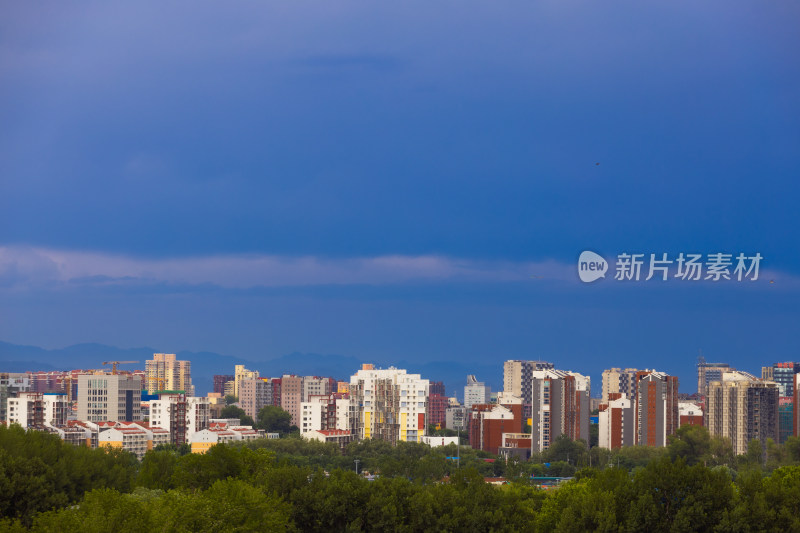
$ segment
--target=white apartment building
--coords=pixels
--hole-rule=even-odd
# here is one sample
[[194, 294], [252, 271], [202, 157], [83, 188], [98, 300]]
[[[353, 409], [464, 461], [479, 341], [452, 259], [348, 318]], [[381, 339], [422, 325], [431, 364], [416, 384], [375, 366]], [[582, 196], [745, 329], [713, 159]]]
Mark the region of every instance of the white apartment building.
[[314, 431], [339, 429], [337, 430], [350, 430], [350, 401], [349, 394], [335, 393], [325, 395], [311, 396], [308, 401], [301, 403], [301, 413], [299, 423], [301, 434], [305, 434]]
[[407, 374], [405, 370], [392, 367], [385, 369], [376, 369], [371, 365], [363, 365], [362, 369], [352, 376], [350, 382], [350, 394], [351, 408], [350, 425], [358, 439], [366, 438], [379, 439], [394, 443], [401, 441], [420, 442], [426, 431], [426, 414], [429, 380], [421, 378], [419, 374]]
[[635, 444], [635, 408], [634, 401], [623, 393], [611, 393], [609, 401], [600, 405], [599, 414], [599, 434], [598, 445], [603, 448], [612, 449], [617, 449], [623, 446], [631, 446]]
[[16, 398], [7, 398], [7, 420], [9, 424], [16, 423], [24, 428], [33, 427], [42, 427], [46, 425], [64, 425], [66, 421], [69, 407], [65, 394], [60, 394], [24, 392], [20, 392]]
[[192, 434], [208, 427], [210, 416], [210, 401], [203, 397], [188, 397], [184, 395], [170, 394], [164, 394], [157, 400], [152, 400], [148, 402], [150, 410], [150, 425], [162, 428], [168, 431], [172, 443], [178, 445], [189, 442]]

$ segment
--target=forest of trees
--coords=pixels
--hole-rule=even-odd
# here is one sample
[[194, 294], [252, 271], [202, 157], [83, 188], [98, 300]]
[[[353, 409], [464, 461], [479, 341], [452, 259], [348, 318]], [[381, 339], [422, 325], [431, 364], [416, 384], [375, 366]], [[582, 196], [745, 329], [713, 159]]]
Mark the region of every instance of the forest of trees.
[[[555, 531], [800, 531], [800, 440], [791, 437], [784, 445], [752, 443], [746, 455], [733, 456], [728, 442], [710, 437], [703, 427], [682, 427], [665, 449], [636, 447], [613, 451], [587, 447], [583, 442], [560, 438], [547, 452], [527, 462], [506, 461], [462, 447], [460, 465], [448, 458], [456, 454], [455, 446], [436, 448], [410, 443], [390, 444], [370, 440], [352, 443], [343, 451], [333, 445], [293, 438], [214, 446], [203, 456], [170, 445], [148, 452], [141, 462], [127, 452], [86, 449], [66, 444], [56, 436], [12, 426], [0, 428], [0, 531], [76, 531], [120, 533], [130, 531]], [[544, 491], [533, 485], [531, 475], [574, 475], [555, 490]], [[504, 475], [510, 482], [500, 487], [484, 483], [484, 476]], [[360, 472], [380, 473], [373, 482], [356, 473], [356, 463]]]

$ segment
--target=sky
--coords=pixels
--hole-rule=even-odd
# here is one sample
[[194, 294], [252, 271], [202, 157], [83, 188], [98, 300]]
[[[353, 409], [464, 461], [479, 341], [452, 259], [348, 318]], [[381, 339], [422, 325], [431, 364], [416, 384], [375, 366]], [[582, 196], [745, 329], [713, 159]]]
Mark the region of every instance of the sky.
[[[694, 392], [697, 354], [753, 372], [772, 362], [800, 359], [800, 245], [797, 202], [800, 197], [800, 5], [793, 1], [624, 1], [538, 0], [491, 2], [462, 0], [435, 2], [157, 2], [4, 3], [0, 32], [0, 341], [54, 348], [82, 342], [216, 352], [262, 362], [293, 352], [347, 355], [385, 365], [400, 361], [497, 362], [497, 375], [477, 377], [498, 384], [505, 359], [545, 359], [562, 368], [591, 374], [597, 392], [604, 367], [656, 368], [679, 376], [682, 391]], [[651, 255], [762, 254], [758, 280], [689, 281], [675, 278], [676, 262], [667, 280], [614, 280], [615, 262], [625, 252]], [[578, 279], [577, 258], [588, 249], [608, 260], [607, 277], [585, 284]]]

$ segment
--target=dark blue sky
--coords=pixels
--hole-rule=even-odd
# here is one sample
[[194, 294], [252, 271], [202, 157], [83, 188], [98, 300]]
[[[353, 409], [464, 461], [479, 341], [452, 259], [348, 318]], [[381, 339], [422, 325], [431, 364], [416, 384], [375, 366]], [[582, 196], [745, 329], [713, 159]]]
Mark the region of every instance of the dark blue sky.
[[[260, 361], [295, 351], [344, 354], [389, 365], [394, 360], [498, 361], [497, 382], [506, 358], [543, 358], [594, 377], [608, 366], [653, 367], [680, 375], [683, 390], [691, 390], [697, 353], [753, 371], [773, 361], [800, 359], [800, 252], [797, 217], [800, 194], [800, 5], [790, 0], [675, 2], [592, 2], [588, 1], [331, 3], [154, 3], [8, 4], [0, 25], [0, 340], [51, 347], [81, 342], [215, 351]], [[587, 248], [612, 258], [619, 253], [762, 253], [762, 278], [757, 282], [693, 283], [578, 283], [574, 261]]]

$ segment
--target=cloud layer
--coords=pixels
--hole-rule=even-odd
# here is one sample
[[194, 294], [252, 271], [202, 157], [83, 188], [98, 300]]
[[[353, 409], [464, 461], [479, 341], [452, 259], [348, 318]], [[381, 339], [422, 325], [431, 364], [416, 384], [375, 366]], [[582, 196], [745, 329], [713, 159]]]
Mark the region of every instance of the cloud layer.
[[411, 256], [397, 255], [336, 259], [307, 256], [298, 257], [271, 255], [218, 255], [212, 256], [150, 259], [104, 253], [24, 247], [0, 247], [0, 286], [11, 287], [52, 286], [80, 283], [110, 284], [137, 283], [161, 283], [181, 285], [209, 285], [237, 289], [265, 287], [361, 284], [377, 285], [410, 282], [495, 282], [522, 281], [530, 278], [567, 281], [574, 281], [575, 275], [568, 266], [554, 261], [536, 262], [475, 261], [439, 256]]

